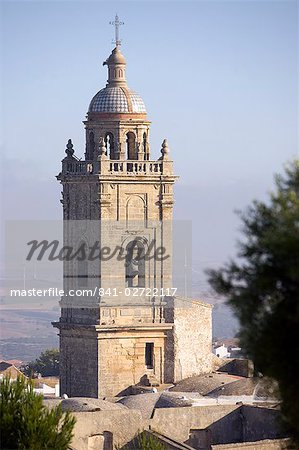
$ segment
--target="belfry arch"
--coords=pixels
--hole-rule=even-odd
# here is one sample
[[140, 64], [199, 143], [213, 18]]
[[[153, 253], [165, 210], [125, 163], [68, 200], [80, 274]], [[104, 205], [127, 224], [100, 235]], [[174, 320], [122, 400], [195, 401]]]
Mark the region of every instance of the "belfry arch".
[[145, 249], [144, 245], [142, 241], [138, 239], [134, 239], [133, 241], [129, 242], [126, 248], [125, 273], [126, 279], [126, 283], [127, 287], [136, 287], [140, 288], [145, 287]]
[[111, 159], [116, 159], [115, 156], [115, 141], [113, 133], [109, 132], [107, 132], [105, 136], [105, 144], [107, 151], [107, 156]]
[[136, 142], [136, 136], [134, 132], [130, 131], [127, 133], [126, 134], [126, 141], [127, 159], [130, 160], [135, 160], [137, 159]]

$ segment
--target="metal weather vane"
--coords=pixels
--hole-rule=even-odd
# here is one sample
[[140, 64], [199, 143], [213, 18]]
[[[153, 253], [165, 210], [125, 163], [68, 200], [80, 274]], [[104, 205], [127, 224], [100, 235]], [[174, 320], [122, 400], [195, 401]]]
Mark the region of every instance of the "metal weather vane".
[[124, 22], [120, 21], [118, 16], [116, 13], [115, 20], [110, 22], [109, 23], [115, 27], [115, 40], [113, 42], [116, 46], [120, 46], [121, 45], [121, 41], [119, 37], [119, 27], [122, 25], [124, 25]]

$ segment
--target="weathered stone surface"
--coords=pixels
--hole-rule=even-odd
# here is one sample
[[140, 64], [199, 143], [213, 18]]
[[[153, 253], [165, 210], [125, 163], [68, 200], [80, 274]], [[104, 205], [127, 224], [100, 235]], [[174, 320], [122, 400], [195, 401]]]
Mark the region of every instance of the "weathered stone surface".
[[173, 302], [173, 307], [166, 308], [165, 312], [166, 316], [166, 321], [173, 321], [174, 325], [173, 331], [169, 338], [168, 347], [168, 368], [167, 373], [169, 381], [177, 382], [183, 379], [196, 375], [210, 372], [212, 367], [212, 356], [211, 352], [212, 332], [212, 308], [209, 304], [199, 301], [181, 298], [175, 298]]
[[[154, 373], [159, 383], [162, 383], [164, 378], [164, 366], [165, 356], [164, 352], [165, 340], [165, 328], [161, 323], [160, 327], [156, 326], [124, 329], [118, 328], [114, 330], [108, 328], [98, 332], [99, 352], [99, 391], [102, 396], [122, 395], [120, 393], [129, 386], [137, 384], [144, 375]], [[148, 369], [145, 364], [145, 344], [148, 342], [154, 343], [154, 369]]]
[[221, 405], [217, 406], [200, 406], [179, 408], [159, 409], [155, 409], [151, 423], [153, 429], [162, 434], [170, 436], [176, 440], [186, 442], [189, 438], [189, 433], [190, 429], [203, 429], [231, 414], [240, 407], [236, 405]]
[[[118, 404], [114, 405], [125, 409], [106, 409], [98, 410], [97, 405], [105, 405], [109, 403], [101, 400], [75, 399], [69, 399], [73, 410], [81, 407], [81, 403], [90, 403], [90, 411], [78, 411], [72, 412], [77, 420], [74, 431], [74, 437], [71, 448], [75, 450], [90, 450], [96, 441], [101, 449], [101, 441], [104, 447], [111, 450], [117, 446], [122, 446], [131, 441], [138, 432], [150, 429], [179, 443], [184, 443], [192, 447], [207, 450], [212, 448], [222, 450], [232, 448], [250, 450], [257, 450], [261, 448], [265, 450], [275, 450], [279, 442], [285, 449], [288, 441], [284, 439], [285, 436], [280, 429], [280, 411], [267, 407], [260, 407], [245, 405], [219, 405], [186, 407], [179, 407], [175, 405], [177, 399], [166, 393], [157, 393], [132, 396], [121, 400], [126, 406]], [[167, 397], [168, 403], [167, 408], [155, 408], [155, 403], [158, 403], [163, 396]], [[106, 407], [111, 408], [110, 404]]]
[[107, 435], [107, 432], [111, 433], [113, 437], [113, 446], [111, 450], [117, 445], [121, 446], [132, 440], [138, 431], [143, 429], [146, 426], [140, 412], [135, 410], [116, 410], [114, 411], [76, 412], [72, 414], [76, 417], [76, 422], [74, 430], [74, 437], [71, 444], [71, 448], [75, 450], [89, 450], [89, 437], [99, 435]]
[[291, 450], [295, 450], [295, 447], [291, 446], [290, 439], [280, 439], [270, 440], [266, 439], [261, 441], [241, 443], [212, 445], [210, 450], [287, 450], [285, 449]]
[[201, 395], [207, 395], [211, 392], [217, 389], [232, 383], [240, 378], [224, 373], [206, 373], [208, 374], [197, 375], [180, 381], [173, 387], [169, 389], [172, 391], [176, 391], [183, 392], [181, 391], [190, 392], [197, 392]]
[[248, 359], [227, 358], [223, 358], [223, 359], [218, 358], [219, 360], [219, 365], [217, 369], [219, 371], [229, 373], [233, 375], [235, 375], [245, 377], [253, 377], [254, 375], [254, 366], [252, 361]]
[[109, 402], [105, 400], [99, 399], [95, 399], [80, 397], [75, 398], [65, 399], [61, 400], [61, 406], [64, 411], [81, 412], [104, 411], [110, 411], [119, 410], [125, 408], [123, 404]]

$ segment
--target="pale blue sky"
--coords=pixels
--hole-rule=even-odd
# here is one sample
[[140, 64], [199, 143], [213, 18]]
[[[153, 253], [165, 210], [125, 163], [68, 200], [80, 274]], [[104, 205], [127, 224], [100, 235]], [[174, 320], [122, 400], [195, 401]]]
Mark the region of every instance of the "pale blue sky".
[[233, 212], [234, 208], [244, 208], [254, 197], [263, 198], [273, 185], [273, 173], [281, 171], [283, 163], [298, 155], [298, 85], [298, 3], [294, 1], [264, 1], [124, 2], [80, 1], [25, 2], [3, 1], [2, 6], [2, 30], [3, 42], [2, 63], [4, 159], [2, 181], [6, 200], [4, 218], [55, 218], [61, 217], [60, 188], [54, 177], [60, 169], [67, 139], [72, 137], [78, 157], [84, 153], [84, 131], [82, 123], [91, 97], [106, 84], [106, 68], [101, 65], [112, 49], [113, 28], [109, 24], [116, 12], [125, 23], [121, 30], [122, 50], [127, 60], [127, 77], [129, 86], [141, 94], [146, 104], [149, 117], [152, 121], [151, 146], [152, 158], [158, 158], [162, 139], [168, 138], [177, 173], [181, 177], [176, 190], [176, 218], [193, 220], [194, 260], [199, 273], [206, 266], [215, 266], [232, 254], [239, 224]]

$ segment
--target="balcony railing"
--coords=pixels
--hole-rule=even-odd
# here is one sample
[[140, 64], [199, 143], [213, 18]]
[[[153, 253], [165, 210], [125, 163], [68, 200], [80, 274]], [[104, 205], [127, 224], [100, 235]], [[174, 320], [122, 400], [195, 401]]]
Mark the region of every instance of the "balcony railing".
[[78, 161], [67, 160], [63, 161], [63, 172], [76, 175], [82, 175], [96, 173], [122, 175], [141, 175], [158, 175], [163, 173], [163, 163], [160, 161], [151, 161], [121, 160], [107, 160], [109, 159], [98, 162]]
[[64, 161], [63, 164], [63, 172], [64, 172], [81, 175], [82, 174], [92, 173], [94, 169], [94, 164], [90, 162], [84, 161]]
[[118, 174], [122, 174], [131, 175], [129, 174], [138, 175], [143, 175], [158, 174], [163, 172], [163, 166], [161, 162], [153, 161], [136, 161], [129, 160], [125, 161], [109, 161], [109, 167], [108, 171]]

